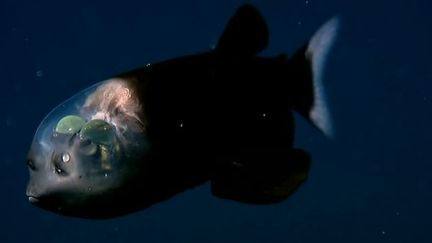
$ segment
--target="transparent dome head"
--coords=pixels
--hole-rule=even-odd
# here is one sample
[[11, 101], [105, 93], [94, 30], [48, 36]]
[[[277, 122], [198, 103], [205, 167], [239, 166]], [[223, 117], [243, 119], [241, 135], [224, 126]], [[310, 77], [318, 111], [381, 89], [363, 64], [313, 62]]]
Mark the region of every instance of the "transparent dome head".
[[[146, 134], [146, 123], [143, 111], [143, 105], [133, 85], [133, 80], [122, 78], [114, 78], [96, 84], [78, 93], [55, 108], [43, 119], [36, 132], [30, 149], [29, 158], [36, 169], [31, 176], [29, 184], [31, 194], [52, 193], [58, 191], [74, 191], [81, 194], [90, 191], [100, 193], [113, 187], [120, 187], [123, 182], [135, 172], [137, 167], [141, 166], [146, 155], [149, 151], [149, 145]], [[43, 176], [36, 175], [44, 172]]]

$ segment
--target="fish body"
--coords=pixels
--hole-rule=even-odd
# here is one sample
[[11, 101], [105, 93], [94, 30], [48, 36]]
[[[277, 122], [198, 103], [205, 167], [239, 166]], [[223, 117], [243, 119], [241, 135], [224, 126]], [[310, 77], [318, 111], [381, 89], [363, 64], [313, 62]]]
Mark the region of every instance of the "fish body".
[[117, 75], [83, 90], [51, 111], [38, 127], [28, 155], [28, 166], [31, 174], [26, 193], [30, 201], [37, 206], [63, 215], [87, 218], [110, 218], [134, 212], [168, 199], [178, 193], [210, 181], [213, 196], [247, 203], [266, 204], [279, 202], [287, 198], [306, 180], [310, 161], [308, 153], [294, 147], [294, 125], [293, 110], [302, 115], [324, 134], [330, 136], [332, 131], [329, 113], [326, 105], [322, 83], [322, 71], [327, 54], [337, 33], [338, 21], [334, 18], [322, 26], [308, 43], [290, 57], [283, 54], [272, 57], [257, 56], [268, 45], [268, 30], [263, 18], [254, 6], [246, 5], [240, 7], [230, 20], [215, 48], [204, 52], [147, 65], [143, 67]]

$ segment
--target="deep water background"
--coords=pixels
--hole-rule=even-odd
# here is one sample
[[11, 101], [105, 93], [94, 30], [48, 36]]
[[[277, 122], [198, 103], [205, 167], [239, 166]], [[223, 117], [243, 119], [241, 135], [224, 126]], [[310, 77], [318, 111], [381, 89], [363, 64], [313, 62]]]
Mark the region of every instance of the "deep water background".
[[302, 45], [325, 20], [338, 14], [343, 22], [340, 35], [327, 64], [325, 82], [337, 136], [332, 140], [325, 139], [302, 120], [298, 120], [297, 145], [310, 151], [314, 157], [309, 179], [288, 201], [273, 206], [253, 206], [215, 198], [210, 195], [208, 184], [186, 192], [144, 211], [116, 219], [101, 221], [83, 220], [58, 216], [31, 206], [25, 195], [27, 176], [25, 156], [35, 130], [42, 119], [54, 106], [85, 87], [116, 74], [148, 63], [207, 50], [216, 42], [228, 19], [244, 1], [234, 0], [206, 1], [55, 1], [3, 0], [0, 4], [0, 72], [2, 112], [0, 116], [0, 127], [3, 132], [0, 147], [0, 242], [248, 242], [431, 242], [432, 168], [431, 140], [432, 130], [432, 27], [431, 2], [424, 0], [355, 0], [351, 1], [333, 0], [273, 0], [249, 1], [258, 7], [267, 20], [271, 33], [270, 45], [263, 55], [274, 55], [282, 51], [290, 53]]

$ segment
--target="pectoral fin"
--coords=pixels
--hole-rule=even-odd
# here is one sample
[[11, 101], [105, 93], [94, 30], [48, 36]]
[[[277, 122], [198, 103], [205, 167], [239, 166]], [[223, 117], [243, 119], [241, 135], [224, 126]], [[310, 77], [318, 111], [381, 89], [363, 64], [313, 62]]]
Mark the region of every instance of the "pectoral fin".
[[212, 194], [220, 198], [229, 199], [241, 202], [255, 204], [267, 204], [279, 202], [286, 199], [296, 191], [307, 178], [309, 170], [310, 161], [310, 157], [306, 151], [294, 149], [287, 157], [286, 160], [276, 162], [280, 157], [269, 156], [269, 161], [262, 161], [259, 166], [257, 163], [251, 163], [251, 165], [238, 163], [232, 163], [224, 167], [218, 175], [212, 178], [211, 185]]

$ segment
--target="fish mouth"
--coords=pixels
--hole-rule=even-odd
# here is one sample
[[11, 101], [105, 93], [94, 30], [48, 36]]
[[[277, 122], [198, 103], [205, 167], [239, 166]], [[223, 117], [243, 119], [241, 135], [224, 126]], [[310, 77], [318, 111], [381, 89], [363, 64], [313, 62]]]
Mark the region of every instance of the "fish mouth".
[[28, 199], [29, 202], [33, 204], [39, 203], [40, 201], [40, 197], [36, 196], [32, 191], [28, 189], [26, 193], [26, 195]]
[[28, 195], [30, 196], [26, 196], [28, 197], [28, 201], [31, 203], [38, 203], [40, 201], [39, 198], [38, 198], [34, 196]]

